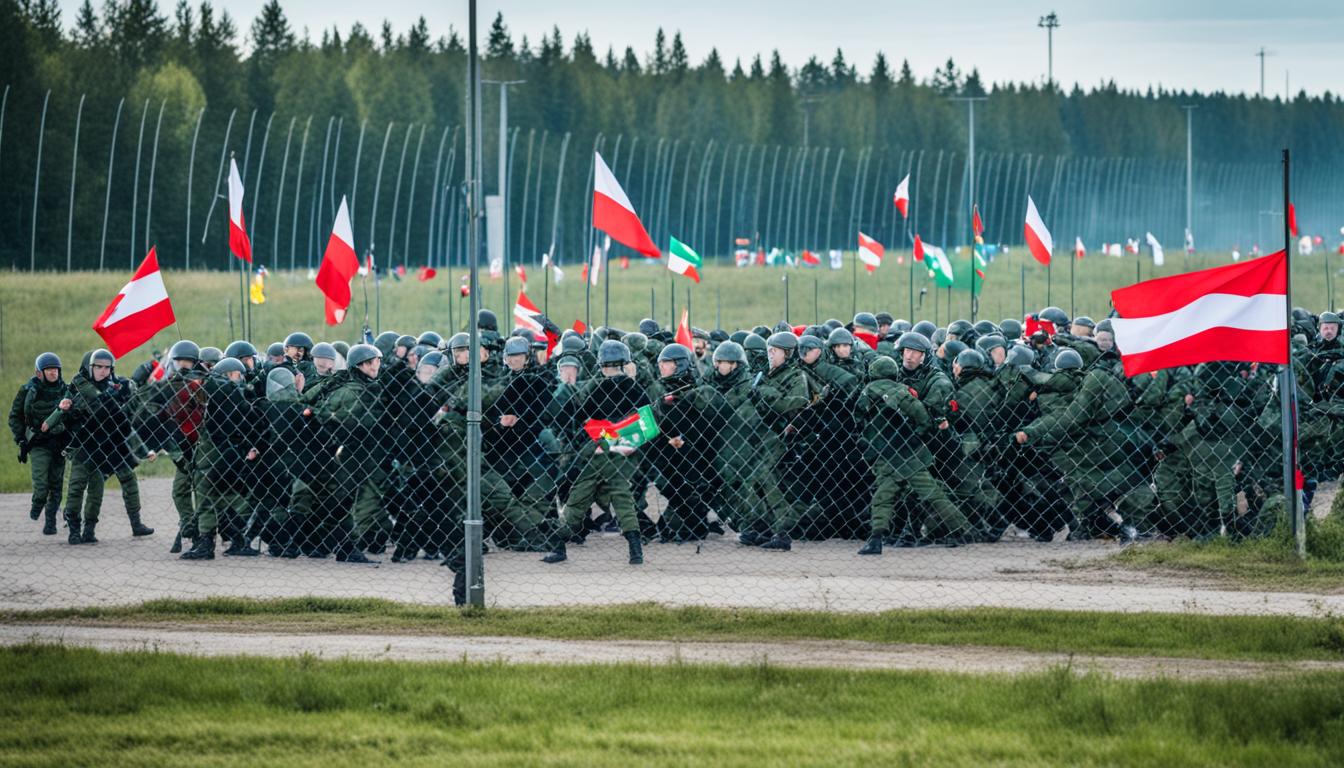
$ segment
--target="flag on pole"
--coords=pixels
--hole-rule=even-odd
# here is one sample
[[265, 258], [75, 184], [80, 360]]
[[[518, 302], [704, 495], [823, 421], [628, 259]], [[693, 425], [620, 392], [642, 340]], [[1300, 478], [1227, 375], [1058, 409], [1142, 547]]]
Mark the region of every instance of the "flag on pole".
[[465, 298], [470, 296], [469, 277], [468, 275], [463, 275], [460, 279], [459, 293], [461, 297]]
[[953, 267], [947, 255], [940, 247], [924, 244], [923, 248], [925, 259], [929, 268], [930, 276], [934, 278], [936, 283], [939, 287], [951, 287], [955, 281]]
[[521, 283], [523, 288], [525, 289], [527, 281], [527, 276], [525, 268], [523, 264], [517, 264], [515, 267], [515, 273]]
[[916, 262], [922, 262], [925, 257], [925, 252], [923, 244], [919, 235], [917, 233], [914, 237], [913, 252], [913, 257]]
[[606, 441], [609, 446], [620, 444], [636, 448], [657, 436], [660, 431], [655, 419], [652, 406], [646, 405], [639, 408], [626, 417], [616, 422], [600, 419], [591, 419], [584, 423], [584, 430], [594, 442]]
[[1185, 249], [1187, 253], [1194, 253], [1195, 249], [1193, 235], [1190, 229], [1186, 227], [1185, 232]]
[[1291, 235], [1295, 237], [1299, 235], [1299, 231], [1295, 211], [1295, 206], [1289, 201], [1287, 208], [1288, 227]]
[[520, 290], [513, 311], [515, 323], [518, 327], [526, 328], [538, 334], [544, 333], [544, 327], [539, 318], [541, 312], [530, 299], [526, 296], [525, 292]]
[[872, 273], [880, 266], [884, 253], [884, 247], [880, 243], [859, 231], [858, 236], [858, 256], [868, 272]]
[[586, 265], [584, 271], [589, 280], [591, 285], [596, 286], [598, 283], [598, 276], [602, 270], [603, 252], [601, 246], [595, 246], [591, 260], [590, 265]]
[[978, 209], [978, 205], [973, 205], [973, 216], [972, 225], [973, 235], [976, 237], [981, 237], [984, 231], [984, 227]]
[[688, 310], [683, 308], [678, 326], [675, 335], [675, 342], [693, 350], [693, 339], [690, 328], [688, 318]]
[[895, 206], [900, 212], [904, 218], [908, 218], [909, 191], [908, 193], [909, 175], [908, 173], [898, 185], [894, 194], [893, 201]]
[[1146, 235], [1146, 242], [1151, 247], [1154, 266], [1162, 266], [1164, 263], [1164, 254], [1162, 246], [1150, 231]]
[[252, 260], [250, 242], [246, 232], [242, 209], [243, 205], [244, 189], [235, 160], [231, 156], [228, 185], [229, 221], [229, 244], [231, 252], [237, 257], [250, 264]]
[[670, 237], [668, 268], [675, 273], [690, 278], [698, 284], [700, 280], [698, 270], [702, 263], [701, 257], [692, 249], [674, 237]]
[[1112, 303], [1120, 316], [1111, 320], [1127, 377], [1146, 372], [1219, 360], [1283, 364], [1287, 362], [1287, 303], [1288, 269], [1286, 252], [1280, 251], [1265, 257], [1189, 273], [1150, 280], [1112, 291]]
[[558, 265], [554, 263], [549, 252], [542, 253], [542, 260], [543, 270], [548, 269], [552, 270], [555, 284], [560, 284], [564, 278], [564, 273]]
[[1082, 260], [1085, 256], [1086, 250], [1081, 237], [1076, 237], [1075, 242], [1074, 254], [1077, 260]]
[[160, 382], [166, 379], [167, 375], [167, 371], [162, 365], [159, 360], [155, 359], [151, 361], [151, 369], [147, 380], [153, 382]]
[[1025, 241], [1032, 256], [1041, 264], [1048, 265], [1053, 251], [1053, 237], [1045, 225], [1031, 197], [1028, 194], [1025, 225], [1024, 230]]
[[120, 358], [149, 340], [159, 331], [176, 321], [157, 261], [156, 249], [151, 249], [128, 283], [124, 285], [104, 311], [95, 321], [92, 327], [104, 341], [114, 358]]
[[343, 321], [351, 301], [350, 282], [359, 269], [359, 262], [353, 246], [353, 237], [347, 203], [343, 195], [315, 282], [325, 296], [325, 320], [328, 325], [338, 325]]
[[650, 238], [628, 198], [599, 153], [595, 153], [595, 160], [592, 225], [617, 241], [651, 258], [660, 258], [661, 254]]

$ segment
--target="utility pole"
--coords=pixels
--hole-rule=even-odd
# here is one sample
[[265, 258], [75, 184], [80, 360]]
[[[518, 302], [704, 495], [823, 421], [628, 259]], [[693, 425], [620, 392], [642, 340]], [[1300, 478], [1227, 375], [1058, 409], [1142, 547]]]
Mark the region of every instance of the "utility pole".
[[1265, 98], [1265, 57], [1272, 56], [1277, 52], [1267, 50], [1264, 46], [1260, 46], [1260, 50], [1253, 55], [1260, 58], [1260, 97]]
[[1187, 120], [1186, 187], [1186, 220], [1185, 229], [1187, 239], [1192, 241], [1193, 236], [1192, 217], [1192, 201], [1193, 197], [1192, 186], [1192, 118], [1193, 110], [1198, 109], [1197, 105], [1184, 105], [1180, 107], [1185, 111]]
[[522, 84], [525, 80], [482, 80], [481, 84], [498, 85], [500, 93], [498, 171], [498, 188], [501, 201], [500, 212], [504, 223], [502, 229], [504, 242], [500, 245], [503, 261], [502, 267], [504, 283], [504, 308], [510, 312], [512, 307], [509, 303], [510, 289], [508, 238], [509, 224], [507, 182], [508, 86]]
[[1054, 82], [1053, 77], [1053, 33], [1054, 29], [1059, 27], [1060, 23], [1056, 12], [1052, 11], [1038, 20], [1038, 27], [1047, 29], [1048, 51], [1048, 63], [1047, 86], [1053, 89]]
[[481, 87], [477, 38], [477, 1], [469, 0], [468, 111], [466, 145], [466, 184], [468, 215], [469, 313], [467, 319], [470, 349], [466, 438], [467, 478], [467, 494], [464, 527], [465, 554], [459, 575], [464, 577], [466, 603], [476, 607], [484, 607], [483, 540], [483, 523], [481, 513], [481, 370], [479, 355], [481, 341], [478, 327], [480, 234], [482, 153], [481, 148]]
[[[975, 115], [974, 104], [988, 100], [986, 96], [960, 96], [951, 98], [952, 101], [966, 102], [968, 109], [968, 143], [967, 164], [969, 200], [972, 206], [972, 218], [976, 207], [975, 190]], [[976, 278], [975, 261], [975, 244], [973, 239], [971, 246], [971, 267], [969, 272], [971, 283], [970, 299], [971, 305], [971, 322], [975, 322], [977, 306], [975, 287]]]
[[804, 110], [804, 126], [803, 145], [805, 148], [810, 146], [810, 127], [811, 105], [822, 100], [821, 97], [804, 97], [798, 101]]

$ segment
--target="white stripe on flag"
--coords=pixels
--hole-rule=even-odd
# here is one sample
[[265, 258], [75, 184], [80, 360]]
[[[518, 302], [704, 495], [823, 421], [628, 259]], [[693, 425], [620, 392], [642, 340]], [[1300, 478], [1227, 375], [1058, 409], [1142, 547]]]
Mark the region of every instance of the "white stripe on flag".
[[1172, 312], [1143, 318], [1112, 318], [1117, 347], [1125, 354], [1136, 354], [1157, 349], [1214, 328], [1231, 328], [1252, 331], [1286, 331], [1286, 297], [1281, 294], [1257, 294], [1249, 297], [1229, 294], [1207, 294]]

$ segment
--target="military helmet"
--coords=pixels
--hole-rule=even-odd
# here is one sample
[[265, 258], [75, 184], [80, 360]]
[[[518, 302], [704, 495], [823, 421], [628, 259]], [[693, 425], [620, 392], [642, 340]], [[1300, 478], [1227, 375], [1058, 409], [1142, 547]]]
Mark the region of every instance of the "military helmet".
[[631, 353], [629, 347], [621, 341], [609, 339], [602, 342], [598, 350], [598, 361], [600, 366], [621, 365], [631, 362]]
[[218, 347], [208, 346], [200, 349], [200, 361], [206, 363], [213, 365], [221, 361], [225, 355]]
[[1072, 320], [1072, 323], [1092, 329], [1096, 329], [1096, 322], [1089, 317], [1085, 316], [1078, 316]]
[[838, 319], [834, 318], [830, 318], [822, 324], [825, 328], [832, 330], [836, 328], [843, 327], [844, 323]]
[[973, 329], [977, 337], [992, 334], [996, 334], [1000, 333], [999, 327], [989, 320], [981, 320], [974, 324]]
[[335, 349], [337, 353], [344, 357], [348, 356], [350, 349], [350, 345], [346, 342], [342, 340], [339, 340], [331, 342], [331, 346]]
[[1021, 367], [1033, 367], [1036, 362], [1036, 355], [1034, 351], [1022, 344], [1015, 343], [1009, 346], [1005, 364]]
[[882, 355], [874, 358], [868, 365], [868, 375], [870, 379], [880, 379], [893, 378], [899, 374], [899, 365], [892, 358]]
[[284, 346], [289, 347], [297, 347], [307, 350], [311, 350], [313, 346], [313, 342], [310, 336], [305, 333], [296, 331], [288, 335], [284, 342]]
[[267, 374], [266, 387], [266, 393], [268, 397], [288, 389], [295, 386], [295, 378], [294, 374], [290, 369], [283, 367], [275, 367]]
[[947, 339], [947, 332], [946, 328], [937, 328], [929, 339], [934, 346], [941, 346]]
[[891, 330], [901, 334], [912, 329], [912, 324], [908, 321], [904, 319], [897, 319], [892, 323]]
[[955, 363], [964, 371], [968, 370], [987, 371], [989, 366], [984, 354], [975, 349], [966, 349], [959, 353], [955, 359]]
[[879, 326], [884, 324], [891, 325], [894, 323], [894, 317], [888, 312], [879, 312], [875, 314], [875, 320]]
[[964, 342], [954, 339], [949, 339], [942, 345], [944, 357], [949, 360], [954, 360], [957, 355], [971, 347]]
[[1038, 319], [1051, 322], [1056, 329], [1067, 329], [1069, 322], [1068, 316], [1061, 308], [1054, 306], [1050, 306], [1041, 310], [1038, 314]]
[[407, 334], [403, 334], [398, 336], [394, 347], [404, 347], [409, 351], [415, 347], [417, 343], [416, 338]]
[[347, 357], [347, 361], [350, 367], [356, 367], [363, 363], [376, 358], [381, 358], [383, 355], [377, 347], [369, 344], [361, 343], [353, 346], [350, 351]]
[[479, 309], [477, 316], [477, 326], [479, 330], [489, 330], [498, 332], [498, 322], [494, 312], [487, 309]]
[[949, 324], [946, 330], [949, 335], [956, 335], [959, 339], [964, 340], [975, 335], [974, 328], [968, 320], [962, 319], [958, 319]]
[[713, 352], [712, 360], [714, 363], [725, 362], [731, 362], [739, 364], [746, 364], [747, 360], [745, 351], [741, 345], [732, 341], [727, 341], [718, 345]]
[[62, 369], [62, 365], [59, 357], [54, 353], [48, 352], [44, 352], [37, 357], [35, 361], [35, 370], [40, 372], [50, 368]]
[[581, 363], [577, 356], [569, 354], [563, 354], [557, 358], [555, 364], [557, 368], [566, 367], [581, 368]]
[[676, 374], [681, 374], [686, 372], [690, 367], [692, 359], [692, 353], [687, 347], [679, 343], [672, 343], [663, 347], [658, 356], [658, 362], [671, 361], [676, 364]]
[[90, 358], [90, 366], [96, 363], [102, 363], [111, 366], [115, 366], [115, 358], [109, 351], [103, 348], [99, 348], [92, 352]]
[[729, 340], [729, 335], [724, 329], [714, 329], [709, 332], [708, 336], [710, 341], [716, 343], [721, 343]]
[[1018, 339], [1022, 336], [1023, 328], [1021, 322], [1015, 319], [1009, 318], [1002, 321], [999, 326], [1004, 338], [1009, 341]]
[[417, 343], [435, 348], [441, 347], [442, 339], [441, 335], [433, 331], [424, 331], [417, 339]]
[[396, 331], [384, 331], [375, 338], [373, 345], [381, 350], [386, 349], [388, 354], [395, 347], [397, 341], [400, 336]]
[[1321, 314], [1318, 320], [1318, 326], [1328, 323], [1332, 323], [1339, 325], [1341, 321], [1340, 317], [1337, 313], [1328, 311]]
[[928, 338], [917, 332], [913, 331], [902, 334], [896, 345], [897, 351], [903, 351], [909, 349], [919, 351], [927, 354], [932, 352], [932, 346]]
[[419, 360], [417, 367], [430, 366], [436, 369], [442, 367], [445, 363], [445, 357], [442, 352], [435, 351], [431, 351], [422, 356]]
[[647, 337], [655, 335], [661, 330], [659, 324], [654, 320], [650, 318], [645, 318], [639, 321], [638, 327], [638, 331]]
[[621, 340], [628, 346], [633, 353], [643, 352], [648, 347], [648, 338], [643, 332], [631, 332], [626, 334]]
[[1063, 349], [1058, 352], [1054, 359], [1053, 363], [1055, 370], [1066, 370], [1081, 369], [1083, 366], [1083, 361], [1079, 353], [1072, 349]]
[[560, 346], [562, 354], [572, 355], [582, 352], [586, 347], [586, 343], [582, 337], [576, 334], [562, 339]]
[[1110, 318], [1106, 318], [1096, 323], [1095, 332], [1109, 332], [1113, 333], [1113, 325]]
[[284, 355], [284, 345], [280, 342], [273, 342], [268, 346], [267, 353], [268, 357], [280, 357]]
[[246, 369], [242, 362], [236, 358], [232, 357], [225, 357], [212, 368], [212, 372], [224, 376], [231, 373], [235, 373], [246, 374]]
[[828, 337], [830, 331], [819, 325], [809, 325], [804, 330], [801, 336], [805, 337], [810, 336], [818, 338], [824, 342]]
[[178, 360], [185, 359], [197, 363], [200, 359], [200, 349], [197, 344], [189, 340], [183, 340], [179, 341], [172, 345], [169, 352], [169, 358], [172, 360]]
[[746, 351], [757, 351], [764, 352], [767, 347], [766, 339], [762, 336], [753, 332], [746, 337], [742, 343], [742, 345]]
[[561, 341], [567, 338], [574, 336], [582, 336], [572, 328], [567, 328], [562, 331], [561, 336]]
[[930, 339], [937, 330], [937, 326], [933, 323], [925, 319], [914, 324], [909, 330], [924, 336], [926, 339]]
[[316, 359], [322, 359], [337, 360], [338, 356], [337, 350], [331, 343], [321, 342], [314, 345], [310, 356]]
[[854, 338], [851, 332], [842, 327], [831, 331], [827, 339], [828, 346], [847, 345], [854, 345]]
[[750, 332], [745, 330], [737, 330], [729, 336], [729, 340], [740, 345], [745, 341]]
[[876, 318], [872, 313], [864, 312], [860, 312], [855, 314], [851, 323], [854, 328], [860, 328], [876, 332], [878, 324]]
[[244, 357], [257, 357], [257, 352], [256, 347], [246, 340], [238, 340], [229, 344], [224, 351], [225, 356], [240, 359]]
[[994, 334], [980, 336], [976, 341], [975, 348], [985, 355], [988, 356], [993, 349], [999, 348], [1007, 350], [1009, 344], [1001, 335]]
[[528, 339], [520, 336], [510, 336], [506, 342], [504, 348], [504, 356], [523, 355], [527, 355], [530, 351], [531, 345]]
[[818, 337], [810, 335], [805, 335], [797, 338], [797, 346], [800, 353], [815, 350], [821, 350], [823, 347], [823, 341]]
[[782, 320], [777, 322], [773, 329], [774, 332], [786, 332], [793, 333], [793, 326], [786, 321]]
[[1312, 321], [1312, 314], [1302, 307], [1294, 307], [1291, 311], [1291, 317], [1295, 323], [1308, 322]]
[[447, 347], [450, 351], [469, 348], [470, 344], [470, 338], [468, 333], [464, 332], [459, 332], [450, 337], [447, 343]]
[[762, 325], [758, 325], [752, 328], [752, 333], [753, 333], [759, 336], [763, 339], [765, 339], [771, 334], [771, 330], [767, 327]]
[[772, 347], [790, 351], [797, 349], [799, 341], [798, 337], [790, 331], [786, 332], [779, 332], [771, 334], [766, 341], [767, 347]]

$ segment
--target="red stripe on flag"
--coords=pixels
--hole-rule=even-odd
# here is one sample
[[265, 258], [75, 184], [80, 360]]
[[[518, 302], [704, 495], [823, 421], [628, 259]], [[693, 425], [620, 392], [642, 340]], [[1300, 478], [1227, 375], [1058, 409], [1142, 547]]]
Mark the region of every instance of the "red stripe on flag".
[[159, 331], [175, 322], [175, 316], [169, 300], [166, 299], [133, 314], [112, 325], [94, 328], [103, 339], [109, 351], [118, 359], [150, 339]]
[[1111, 293], [1114, 307], [1122, 318], [1141, 318], [1169, 313], [1187, 305], [1203, 296], [1216, 293], [1250, 297], [1259, 294], [1286, 294], [1288, 270], [1285, 251], [1280, 251], [1264, 257], [1190, 273], [1154, 279], [1116, 290]]
[[662, 254], [652, 241], [639, 218], [635, 214], [607, 196], [596, 191], [593, 195], [593, 226], [603, 231], [617, 241], [633, 249], [650, 258], [658, 259]]
[[1040, 263], [1044, 265], [1049, 265], [1050, 261], [1050, 253], [1030, 225], [1026, 225], [1024, 229], [1025, 240], [1029, 250], [1034, 258]]
[[1218, 327], [1192, 335], [1150, 351], [1131, 354], [1120, 350], [1126, 375], [1131, 376], [1150, 371], [1216, 361], [1258, 362], [1281, 364], [1286, 363], [1287, 351], [1283, 331], [1250, 331], [1242, 329]]

